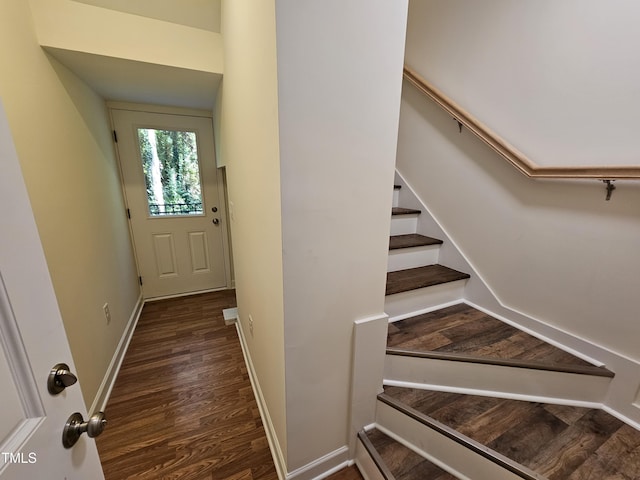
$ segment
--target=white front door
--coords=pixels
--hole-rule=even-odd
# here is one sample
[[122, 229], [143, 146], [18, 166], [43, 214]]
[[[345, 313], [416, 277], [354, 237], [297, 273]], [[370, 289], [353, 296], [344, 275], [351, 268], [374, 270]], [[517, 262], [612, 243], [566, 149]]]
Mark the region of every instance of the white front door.
[[73, 448], [63, 448], [62, 432], [70, 415], [78, 411], [87, 420], [87, 414], [78, 383], [55, 395], [50, 394], [47, 387], [47, 376], [55, 364], [64, 363], [70, 367], [71, 373], [75, 370], [51, 281], [4, 111], [0, 103], [0, 206], [0, 277], [0, 480], [46, 479], [104, 479], [94, 440], [83, 435]]
[[207, 117], [112, 109], [111, 114], [117, 136], [117, 144], [136, 255], [145, 298], [154, 298], [223, 288], [227, 286], [227, 266], [225, 250], [225, 216], [223, 189], [215, 164], [212, 119]]

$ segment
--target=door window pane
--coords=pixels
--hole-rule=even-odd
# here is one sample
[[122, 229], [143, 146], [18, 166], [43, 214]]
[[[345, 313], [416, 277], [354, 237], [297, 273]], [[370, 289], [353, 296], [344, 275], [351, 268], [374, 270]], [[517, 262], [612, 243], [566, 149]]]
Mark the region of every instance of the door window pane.
[[203, 214], [203, 210], [199, 166], [198, 162], [196, 136], [195, 132], [150, 129], [138, 128], [138, 135], [139, 145], [145, 181], [149, 212], [152, 216]]

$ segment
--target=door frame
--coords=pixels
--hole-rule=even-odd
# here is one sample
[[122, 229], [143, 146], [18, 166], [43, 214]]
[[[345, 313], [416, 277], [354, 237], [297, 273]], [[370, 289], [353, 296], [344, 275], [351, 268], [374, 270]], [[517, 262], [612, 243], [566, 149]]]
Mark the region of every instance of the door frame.
[[[154, 301], [165, 299], [233, 288], [235, 287], [231, 258], [231, 241], [228, 220], [228, 206], [225, 167], [217, 167], [217, 161], [214, 157], [215, 166], [218, 171], [217, 179], [218, 199], [218, 204], [224, 206], [220, 210], [220, 225], [222, 229], [223, 258], [226, 283], [225, 287], [167, 296], [156, 297], [148, 299], [143, 297], [143, 302]], [[127, 110], [137, 112], [153, 113], [208, 118], [213, 122], [213, 113], [205, 110], [157, 105], [112, 101], [107, 101], [107, 105], [111, 130], [115, 132], [112, 110]], [[122, 162], [115, 137], [114, 138], [114, 147], [117, 163], [121, 191], [126, 209], [129, 210], [129, 200], [126, 193], [122, 168]], [[135, 246], [131, 220], [128, 220], [129, 235], [133, 250], [137, 273], [140, 278], [140, 268], [138, 255]], [[214, 134], [214, 156], [217, 151]]]

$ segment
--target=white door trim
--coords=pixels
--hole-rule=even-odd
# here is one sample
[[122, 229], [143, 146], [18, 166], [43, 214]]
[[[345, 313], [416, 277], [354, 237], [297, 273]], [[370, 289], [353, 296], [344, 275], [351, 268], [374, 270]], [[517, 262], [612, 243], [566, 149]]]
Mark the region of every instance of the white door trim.
[[[115, 125], [113, 114], [113, 110], [123, 110], [135, 112], [155, 113], [173, 115], [208, 118], [213, 122], [213, 113], [205, 110], [147, 104], [112, 101], [108, 101], [107, 103], [111, 128], [114, 133], [114, 148], [116, 156], [121, 190], [126, 210], [130, 210], [130, 203], [126, 193], [124, 177], [122, 169], [122, 160], [118, 151], [115, 133]], [[216, 167], [218, 171], [216, 178], [217, 183], [218, 203], [221, 207], [219, 213], [222, 233], [223, 258], [226, 283], [224, 287], [173, 295], [159, 296], [151, 298], [144, 298], [145, 302], [209, 292], [235, 287], [233, 277], [231, 257], [231, 247], [228, 211], [226, 176], [224, 167]], [[141, 276], [140, 262], [136, 251], [131, 220], [128, 224], [130, 240], [133, 246], [137, 275]], [[214, 155], [216, 154], [215, 135], [212, 139], [214, 143]]]

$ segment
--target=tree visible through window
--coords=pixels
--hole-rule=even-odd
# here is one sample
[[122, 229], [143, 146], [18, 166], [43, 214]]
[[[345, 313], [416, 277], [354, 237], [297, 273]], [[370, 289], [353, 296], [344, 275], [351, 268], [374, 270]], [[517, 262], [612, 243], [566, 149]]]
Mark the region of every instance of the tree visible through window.
[[145, 179], [146, 189], [150, 215], [178, 215], [203, 214], [201, 187], [197, 151], [196, 136], [195, 132], [148, 129], [139, 128], [138, 133], [139, 145]]

